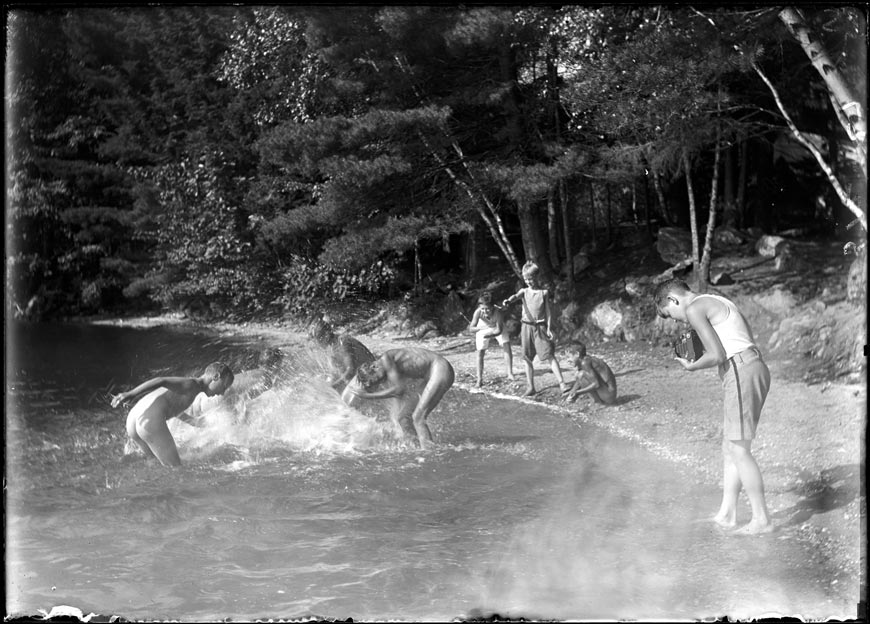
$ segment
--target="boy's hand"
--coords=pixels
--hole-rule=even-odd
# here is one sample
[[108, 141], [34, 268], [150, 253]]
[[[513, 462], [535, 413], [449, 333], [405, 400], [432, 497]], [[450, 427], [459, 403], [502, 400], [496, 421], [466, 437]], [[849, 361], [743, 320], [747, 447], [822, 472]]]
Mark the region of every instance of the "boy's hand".
[[682, 365], [685, 370], [690, 370], [688, 366], [692, 363], [690, 361], [684, 358], [680, 357], [675, 357], [674, 359], [679, 363]]
[[502, 303], [502, 307], [507, 307], [510, 303], [509, 299], [504, 299]]
[[124, 393], [120, 393], [120, 394], [113, 396], [110, 403], [113, 408], [117, 407], [122, 403], [124, 398], [123, 397]]

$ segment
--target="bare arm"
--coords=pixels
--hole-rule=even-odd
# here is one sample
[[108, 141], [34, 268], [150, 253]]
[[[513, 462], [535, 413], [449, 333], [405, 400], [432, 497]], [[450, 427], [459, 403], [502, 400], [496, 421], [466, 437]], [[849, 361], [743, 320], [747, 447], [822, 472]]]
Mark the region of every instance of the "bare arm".
[[198, 383], [197, 379], [185, 377], [157, 377], [149, 380], [130, 390], [121, 393], [113, 397], [111, 403], [112, 407], [116, 407], [123, 402], [145, 393], [161, 387], [164, 387], [171, 391], [182, 393], [198, 389]]
[[381, 361], [386, 370], [387, 380], [387, 387], [383, 389], [373, 392], [361, 391], [352, 386], [348, 386], [355, 395], [363, 399], [380, 399], [398, 396], [402, 395], [406, 391], [406, 386], [394, 362], [390, 359], [386, 357], [382, 357]]
[[480, 309], [476, 309], [468, 326], [468, 331], [476, 333], [478, 330], [477, 325], [479, 321], [480, 313]]
[[520, 289], [518, 292], [505, 299], [501, 304], [506, 307], [523, 296], [524, 289]]
[[692, 327], [696, 331], [704, 346], [705, 351], [703, 355], [693, 362], [677, 357], [677, 361], [688, 371], [692, 371], [715, 367], [725, 362], [727, 358], [724, 348], [708, 317], [708, 301], [699, 302], [686, 308], [686, 317]]

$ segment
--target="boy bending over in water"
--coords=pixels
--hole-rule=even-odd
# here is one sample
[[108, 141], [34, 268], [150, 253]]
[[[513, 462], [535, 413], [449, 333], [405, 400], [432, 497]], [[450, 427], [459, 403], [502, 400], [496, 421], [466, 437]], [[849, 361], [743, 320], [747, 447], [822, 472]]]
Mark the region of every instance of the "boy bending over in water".
[[581, 394], [588, 393], [597, 403], [611, 405], [616, 404], [617, 392], [617, 385], [613, 371], [602, 359], [587, 355], [585, 343], [577, 342], [575, 346], [573, 363], [576, 369], [577, 373], [573, 386], [566, 397], [568, 401], [574, 401]]
[[185, 412], [200, 392], [210, 396], [223, 394], [233, 383], [234, 376], [229, 367], [221, 363], [213, 363], [208, 365], [200, 377], [155, 377], [130, 390], [114, 396], [111, 402], [112, 408], [147, 392], [133, 407], [128, 414], [126, 425], [128, 437], [137, 443], [147, 456], [154, 456], [165, 466], [180, 466], [181, 462], [175, 442], [167, 426], [168, 419], [176, 417], [193, 426], [199, 426], [198, 421]]
[[754, 340], [751, 329], [743, 315], [731, 300], [717, 295], [695, 293], [681, 279], [673, 278], [660, 284], [655, 291], [654, 302], [659, 316], [688, 323], [697, 333], [704, 346], [704, 354], [693, 362], [681, 357], [674, 358], [689, 372], [716, 366], [722, 383], [724, 398], [723, 452], [724, 464], [723, 496], [720, 508], [713, 520], [721, 526], [729, 529], [736, 527], [736, 510], [740, 489], [745, 488], [752, 509], [752, 517], [749, 523], [737, 530], [737, 534], [759, 534], [774, 531], [766, 503], [762, 475], [751, 450], [751, 445], [771, 381], [770, 373]]
[[[342, 398], [351, 406], [355, 397], [366, 399], [392, 399], [391, 418], [402, 430], [407, 438], [416, 438], [424, 450], [430, 448], [434, 442], [426, 420], [455, 380], [454, 369], [447, 359], [436, 353], [422, 348], [409, 347], [389, 350], [379, 358], [359, 367], [355, 380], [347, 386]], [[370, 391], [381, 382], [386, 383], [386, 387], [376, 391]], [[424, 384], [420, 393], [416, 393], [415, 382]], [[365, 391], [359, 389], [360, 384]]]
[[552, 317], [549, 302], [549, 291], [541, 288], [538, 265], [528, 261], [522, 268], [522, 275], [527, 286], [503, 301], [503, 308], [518, 300], [522, 301], [523, 309], [522, 315], [521, 342], [528, 388], [524, 395], [531, 396], [535, 394], [533, 359], [536, 354], [542, 363], [548, 363], [559, 384], [562, 394], [566, 393], [569, 388], [565, 383], [555, 353], [555, 342], [551, 327]]
[[504, 321], [502, 310], [491, 303], [491, 296], [490, 292], [484, 292], [478, 299], [478, 305], [467, 329], [475, 334], [475, 344], [477, 352], [477, 387], [481, 387], [483, 383], [483, 375], [485, 354], [494, 337], [504, 351], [505, 368], [508, 379], [512, 381], [515, 380], [512, 368], [512, 350], [509, 336]]

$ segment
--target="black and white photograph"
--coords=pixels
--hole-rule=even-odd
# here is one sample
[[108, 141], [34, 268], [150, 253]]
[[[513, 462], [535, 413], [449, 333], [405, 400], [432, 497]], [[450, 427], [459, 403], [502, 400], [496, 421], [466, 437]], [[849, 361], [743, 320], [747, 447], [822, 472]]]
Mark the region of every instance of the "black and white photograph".
[[5, 3], [5, 621], [149, 622], [298, 621], [411, 622], [580, 621], [867, 621], [866, 433], [867, 429], [867, 4], [417, 4], [23, 3]]

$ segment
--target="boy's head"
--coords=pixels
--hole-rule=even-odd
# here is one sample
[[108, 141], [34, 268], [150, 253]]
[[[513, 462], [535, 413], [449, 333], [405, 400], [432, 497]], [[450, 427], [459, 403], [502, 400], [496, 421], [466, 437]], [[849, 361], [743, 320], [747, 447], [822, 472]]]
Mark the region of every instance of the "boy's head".
[[335, 337], [333, 329], [327, 322], [319, 318], [311, 322], [308, 329], [309, 338], [322, 345], [326, 345], [332, 342]]
[[483, 292], [478, 298], [478, 307], [482, 315], [486, 317], [490, 316], [493, 310], [492, 297], [490, 292]]
[[357, 370], [357, 378], [365, 389], [369, 389], [381, 381], [386, 376], [386, 371], [378, 359], [362, 364]]
[[693, 293], [685, 281], [679, 278], [671, 278], [659, 284], [656, 289], [654, 295], [654, 304], [656, 308], [657, 315], [662, 318], [669, 318], [685, 321], [685, 306], [681, 303], [687, 295]]
[[587, 352], [586, 346], [583, 342], [577, 341], [573, 344], [573, 350], [576, 358], [582, 358], [586, 356]]
[[536, 263], [530, 261], [525, 263], [522, 269], [522, 275], [525, 282], [531, 286], [537, 284], [540, 269]]
[[232, 384], [234, 380], [234, 375], [232, 371], [226, 364], [219, 362], [215, 362], [208, 365], [205, 369], [203, 375], [207, 383], [206, 395], [210, 396], [223, 394]]

